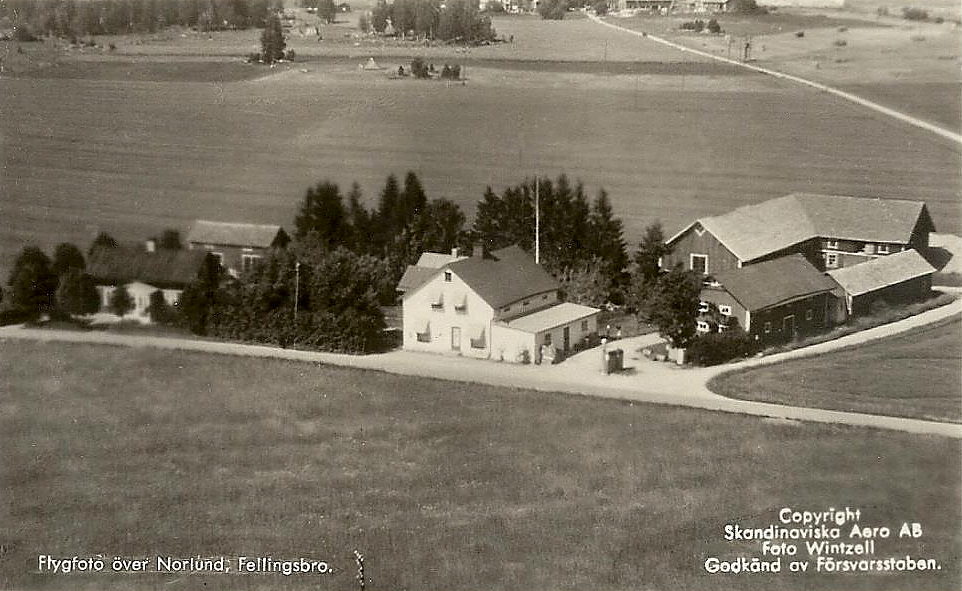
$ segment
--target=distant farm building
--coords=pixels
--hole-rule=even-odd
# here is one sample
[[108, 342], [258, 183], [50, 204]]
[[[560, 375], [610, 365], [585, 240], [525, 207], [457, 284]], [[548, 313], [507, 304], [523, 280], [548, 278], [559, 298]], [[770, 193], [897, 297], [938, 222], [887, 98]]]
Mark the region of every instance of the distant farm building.
[[761, 6], [779, 8], [784, 7], [789, 8], [793, 7], [800, 8], [830, 8], [841, 9], [845, 7], [845, 0], [760, 0], [756, 3]]
[[273, 248], [285, 248], [291, 239], [279, 225], [266, 225], [198, 220], [192, 226], [187, 236], [188, 248], [211, 253], [230, 274], [236, 276], [253, 268], [255, 264], [269, 254]]
[[548, 362], [565, 356], [597, 331], [598, 309], [561, 301], [559, 283], [519, 247], [514, 246], [484, 254], [478, 246], [470, 257], [463, 257], [455, 250], [450, 255], [439, 253], [424, 253], [417, 264], [408, 268], [397, 287], [402, 295], [403, 345], [405, 349], [515, 362]]
[[935, 228], [924, 202], [796, 193], [734, 210], [719, 216], [700, 218], [666, 241], [670, 251], [662, 260], [663, 269], [678, 266], [707, 275], [793, 254], [802, 254], [813, 265], [821, 270], [846, 267], [910, 249], [925, 252], [928, 247], [928, 236]]
[[832, 292], [838, 287], [832, 279], [816, 269], [802, 256], [797, 254], [738, 269], [732, 269], [720, 272], [701, 291], [701, 316], [698, 322], [699, 332], [710, 332], [708, 316], [712, 304], [722, 317], [721, 328], [740, 327], [764, 344], [783, 342], [821, 332], [836, 323], [836, 299]]
[[896, 305], [922, 300], [930, 295], [934, 268], [926, 259], [933, 222], [924, 203], [905, 200], [889, 200], [799, 193], [740, 208], [719, 216], [700, 218], [666, 241], [669, 251], [660, 261], [663, 269], [679, 268], [695, 272], [703, 278], [698, 329], [701, 333], [738, 327], [766, 344], [789, 340], [822, 331], [851, 317], [870, 313], [877, 302]]
[[727, 11], [731, 0], [617, 0], [616, 9], [620, 11], [640, 11], [663, 14], [674, 13], [707, 13], [722, 12]]

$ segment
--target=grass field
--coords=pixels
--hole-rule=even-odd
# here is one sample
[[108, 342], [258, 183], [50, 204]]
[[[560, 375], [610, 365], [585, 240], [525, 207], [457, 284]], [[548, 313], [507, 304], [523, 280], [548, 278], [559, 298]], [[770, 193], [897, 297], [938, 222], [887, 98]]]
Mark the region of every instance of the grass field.
[[[0, 86], [0, 270], [7, 269], [23, 244], [34, 243], [49, 249], [64, 239], [85, 245], [102, 229], [122, 239], [142, 240], [168, 226], [185, 230], [194, 218], [289, 224], [307, 186], [326, 178], [347, 186], [356, 179], [372, 203], [387, 174], [417, 170], [430, 196], [452, 198], [471, 216], [486, 184], [498, 189], [537, 172], [553, 176], [563, 171], [584, 181], [590, 192], [606, 187], [633, 243], [648, 223], [660, 218], [670, 233], [696, 218], [798, 190], [926, 200], [942, 232], [958, 232], [962, 224], [956, 198], [962, 189], [958, 148], [827, 96], [755, 76], [614, 74], [517, 70], [469, 66], [467, 86], [388, 80], [384, 72], [359, 72], [354, 64], [322, 63], [290, 68], [257, 80], [233, 82], [174, 82], [152, 62], [134, 60], [122, 65], [91, 64], [101, 78], [5, 78]], [[185, 79], [197, 80], [212, 64], [185, 67]]]
[[[962, 550], [959, 441], [835, 426], [787, 424], [740, 416], [455, 383], [288, 362], [136, 349], [0, 341], [0, 502], [1, 588], [45, 589], [341, 589], [354, 588], [352, 549], [365, 553], [369, 589], [948, 589], [959, 580]], [[898, 527], [904, 520], [922, 523], [924, 538], [879, 540], [879, 557], [903, 553], [940, 560], [943, 570], [932, 573], [856, 575], [706, 575], [701, 567], [706, 557], [759, 556], [758, 542], [725, 542], [723, 527], [728, 522], [756, 528], [777, 522], [778, 509], [818, 510], [846, 506], [862, 508], [864, 525]], [[329, 560], [337, 572], [320, 578], [301, 576], [35, 575], [40, 553], [58, 556], [260, 556]]]
[[955, 318], [948, 321], [925, 327], [897, 336], [833, 353], [724, 375], [712, 381], [710, 388], [714, 391], [730, 397], [811, 407], [957, 422], [962, 422], [962, 374], [959, 367], [962, 354], [962, 320]]

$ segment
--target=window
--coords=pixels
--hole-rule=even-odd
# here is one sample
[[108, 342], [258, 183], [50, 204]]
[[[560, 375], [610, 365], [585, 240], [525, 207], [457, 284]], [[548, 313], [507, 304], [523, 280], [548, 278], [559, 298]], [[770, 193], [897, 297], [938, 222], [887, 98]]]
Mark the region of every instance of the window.
[[466, 295], [462, 296], [461, 300], [455, 304], [455, 311], [459, 313], [466, 313], [467, 309], [467, 299]]
[[708, 323], [704, 321], [697, 321], [696, 328], [698, 332], [708, 332], [710, 331], [710, 327]]
[[877, 246], [877, 252], [880, 254], [888, 254], [889, 252], [889, 245], [887, 244], [879, 243]]
[[542, 300], [547, 300], [548, 298], [548, 294], [543, 294], [542, 296]]
[[224, 264], [224, 257], [223, 253], [219, 252], [212, 252], [208, 253], [213, 256], [217, 261], [219, 265], [223, 266]]
[[245, 272], [250, 272], [254, 267], [257, 262], [261, 257], [260, 255], [252, 254], [243, 254], [241, 258], [242, 262], [242, 270]]
[[838, 249], [839, 247], [839, 241], [837, 240], [831, 240], [831, 239], [826, 241], [826, 248], [831, 249]]
[[444, 281], [447, 282], [451, 282], [452, 280], [452, 272], [450, 271], [445, 271], [444, 274]]
[[704, 275], [708, 273], [708, 255], [698, 254], [690, 254], [690, 269], [695, 272]]
[[727, 305], [719, 305], [718, 307], [719, 311], [722, 315], [729, 316], [732, 314], [732, 310], [731, 306]]
[[547, 345], [551, 345], [552, 343], [552, 336], [550, 332], [546, 332], [544, 336], [544, 344]]
[[825, 253], [825, 264], [826, 268], [838, 268], [838, 255], [835, 253]]
[[699, 304], [699, 313], [708, 313], [710, 310], [710, 303], [705, 301], [701, 301]]
[[587, 320], [583, 320], [581, 323], [581, 331], [583, 332], [587, 332], [588, 330], [588, 322]]
[[472, 333], [470, 337], [470, 344], [471, 348], [478, 349], [484, 349], [486, 346], [485, 335], [483, 327], [477, 327], [472, 329]]
[[805, 314], [805, 318], [807, 322], [812, 320], [814, 315], [812, 309], [808, 309]]
[[764, 333], [768, 335], [771, 331], [771, 327], [772, 328], [771, 322], [766, 322], [764, 325]]
[[430, 332], [425, 332], [421, 333], [417, 333], [417, 341], [420, 342], [430, 342], [431, 340], [431, 336]]
[[443, 293], [439, 293], [432, 302], [431, 306], [433, 310], [443, 310], [444, 306], [443, 297]]

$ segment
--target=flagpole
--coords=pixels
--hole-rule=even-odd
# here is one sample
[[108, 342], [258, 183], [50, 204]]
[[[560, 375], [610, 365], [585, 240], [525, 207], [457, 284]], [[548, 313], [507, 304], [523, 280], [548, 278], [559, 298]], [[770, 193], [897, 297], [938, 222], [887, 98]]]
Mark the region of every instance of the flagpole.
[[539, 177], [536, 175], [535, 194], [535, 260], [536, 264], [540, 264], [540, 222], [539, 199]]

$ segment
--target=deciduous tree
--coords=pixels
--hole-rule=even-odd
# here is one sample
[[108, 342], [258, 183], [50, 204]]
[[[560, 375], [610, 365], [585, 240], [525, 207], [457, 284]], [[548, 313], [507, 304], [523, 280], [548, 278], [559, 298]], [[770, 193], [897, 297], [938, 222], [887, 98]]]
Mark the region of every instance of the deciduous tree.
[[10, 289], [10, 298], [12, 306], [26, 314], [36, 317], [43, 313], [51, 310], [54, 302], [54, 293], [57, 286], [57, 276], [52, 272], [50, 260], [39, 248], [31, 246], [23, 249], [16, 260], [8, 282]]
[[699, 277], [692, 272], [674, 269], [660, 276], [651, 294], [649, 301], [649, 316], [652, 323], [658, 327], [660, 335], [669, 341], [672, 346], [682, 348], [696, 335], [696, 322], [700, 300], [701, 282]]
[[133, 299], [124, 285], [118, 285], [113, 291], [109, 300], [109, 307], [111, 311], [118, 316], [122, 317], [135, 308]]

